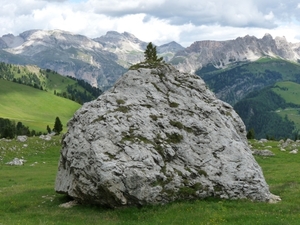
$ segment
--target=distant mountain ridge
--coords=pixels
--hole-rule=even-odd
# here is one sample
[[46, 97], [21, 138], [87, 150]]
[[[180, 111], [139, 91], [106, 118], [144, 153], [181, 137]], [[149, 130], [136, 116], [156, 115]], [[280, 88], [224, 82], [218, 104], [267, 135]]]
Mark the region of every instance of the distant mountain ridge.
[[277, 37], [274, 39], [270, 34], [266, 34], [263, 38], [260, 39], [253, 36], [238, 37], [237, 39], [225, 41], [197, 41], [183, 51], [177, 52], [173, 59], [169, 62], [174, 62], [180, 70], [187, 72], [195, 72], [208, 64], [212, 64], [215, 68], [223, 68], [233, 63], [239, 62], [254, 61], [264, 56], [277, 57], [296, 62], [300, 59], [300, 43], [290, 43], [283, 37]]
[[116, 55], [103, 49], [105, 48], [99, 43], [82, 35], [72, 34], [73, 33], [57, 30], [48, 31], [38, 30], [30, 30], [32, 31], [27, 31], [17, 36], [9, 35], [4, 35], [1, 39], [2, 47], [4, 42], [6, 46], [1, 48], [0, 55], [0, 61], [17, 64], [34, 64], [42, 68], [47, 68], [58, 72], [63, 75], [67, 75], [88, 81], [92, 85], [102, 88], [106, 86], [110, 86], [114, 82], [127, 70], [118, 64]]
[[[130, 66], [143, 60], [143, 52], [147, 44], [128, 32], [120, 33], [113, 31], [108, 31], [106, 35], [93, 39], [81, 35], [59, 30], [30, 30], [22, 33], [17, 36], [10, 34], [5, 35], [0, 38], [0, 61], [17, 64], [34, 64], [42, 68], [48, 68], [64, 75], [68, 75], [80, 79], [84, 79], [94, 86], [105, 89], [113, 85], [116, 81]], [[181, 71], [195, 73], [204, 67], [209, 64], [218, 69], [227, 67], [235, 63], [241, 62], [254, 61], [264, 56], [277, 57], [294, 62], [298, 62], [300, 58], [300, 43], [290, 43], [283, 37], [277, 37], [274, 39], [271, 35], [267, 34], [261, 39], [251, 36], [240, 37], [234, 40], [222, 41], [196, 41], [190, 46], [185, 48], [175, 42], [171, 42], [157, 47], [158, 54], [164, 57], [164, 60], [172, 64]]]

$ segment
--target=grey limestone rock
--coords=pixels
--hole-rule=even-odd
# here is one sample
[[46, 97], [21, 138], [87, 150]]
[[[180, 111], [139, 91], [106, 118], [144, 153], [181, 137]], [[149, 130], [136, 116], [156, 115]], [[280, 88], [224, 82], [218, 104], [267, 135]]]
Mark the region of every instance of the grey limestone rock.
[[22, 142], [26, 142], [27, 140], [27, 136], [25, 135], [20, 135], [22, 136], [17, 136], [16, 140], [17, 138], [17, 141]]
[[265, 149], [267, 150], [255, 150], [253, 151], [253, 155], [266, 156], [274, 156], [275, 155], [272, 151]]
[[26, 160], [17, 158], [15, 158], [11, 161], [6, 163], [8, 165], [15, 165], [19, 166], [20, 165], [25, 165], [23, 164], [27, 161]]
[[68, 132], [63, 136], [61, 153], [55, 187], [56, 192], [67, 194], [79, 202], [106, 205], [112, 207], [131, 205], [162, 204], [179, 199], [197, 199], [212, 196], [228, 199], [239, 199], [246, 198], [259, 201], [269, 201], [272, 196], [261, 169], [255, 160], [247, 143], [245, 126], [240, 118], [230, 105], [217, 99], [198, 76], [179, 72], [171, 66], [166, 65], [153, 69], [143, 68], [136, 70], [130, 70], [121, 77], [113, 87], [91, 102], [85, 104], [74, 115], [68, 124]]

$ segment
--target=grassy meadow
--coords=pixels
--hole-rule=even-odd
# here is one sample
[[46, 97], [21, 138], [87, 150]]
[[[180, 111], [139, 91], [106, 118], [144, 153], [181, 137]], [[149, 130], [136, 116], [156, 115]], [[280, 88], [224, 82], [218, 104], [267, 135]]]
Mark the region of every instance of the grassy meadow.
[[[279, 142], [274, 141], [262, 144], [256, 141], [250, 141], [255, 149], [269, 149], [276, 155], [272, 157], [257, 156], [256, 159], [261, 166], [272, 193], [281, 196], [282, 201], [276, 204], [253, 202], [246, 200], [224, 200], [212, 198], [194, 201], [181, 201], [165, 205], [141, 207], [129, 207], [113, 209], [90, 205], [78, 205], [68, 209], [59, 207], [59, 205], [70, 200], [66, 196], [55, 193], [54, 186], [59, 157], [61, 136], [55, 136], [49, 142], [36, 137], [29, 138], [24, 144], [14, 140], [8, 141], [1, 138], [0, 143], [0, 225], [20, 224], [24, 225], [39, 224], [60, 224], [64, 225], [71, 224], [122, 224], [126, 225], [137, 224], [171, 224], [175, 225], [190, 224], [255, 224], [274, 225], [299, 224], [300, 218], [300, 179], [299, 174], [300, 166], [299, 162], [300, 158], [299, 154], [289, 154], [290, 149], [299, 148], [294, 146], [286, 147], [286, 151], [280, 151]], [[12, 166], [5, 164], [15, 157], [22, 158], [28, 161], [22, 166]]]
[[68, 99], [63, 98], [55, 95], [54, 94], [27, 86], [12, 82], [1, 79], [0, 82], [0, 118], [7, 118], [16, 122], [21, 122], [31, 130], [45, 132], [48, 124], [52, 129], [57, 115], [59, 117], [63, 125], [63, 129], [66, 129], [66, 125], [68, 121], [73, 115], [75, 111], [81, 107], [81, 105]]

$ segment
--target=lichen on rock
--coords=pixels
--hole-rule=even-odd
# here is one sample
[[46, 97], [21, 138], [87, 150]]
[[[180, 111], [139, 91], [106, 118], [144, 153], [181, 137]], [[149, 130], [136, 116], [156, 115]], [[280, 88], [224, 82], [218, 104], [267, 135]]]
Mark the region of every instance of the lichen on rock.
[[268, 202], [272, 196], [261, 169], [255, 160], [247, 143], [245, 125], [230, 105], [217, 99], [213, 93], [208, 89], [202, 79], [195, 75], [181, 73], [169, 65], [162, 65], [156, 68], [140, 68], [136, 70], [130, 70], [121, 77], [113, 87], [91, 102], [85, 104], [74, 115], [68, 124], [68, 132], [63, 136], [61, 153], [55, 188], [57, 192], [67, 194], [79, 202], [106, 205], [112, 207], [131, 205], [161, 204], [180, 199], [197, 199], [212, 196], [228, 199], [236, 199], [247, 198], [252, 200]]

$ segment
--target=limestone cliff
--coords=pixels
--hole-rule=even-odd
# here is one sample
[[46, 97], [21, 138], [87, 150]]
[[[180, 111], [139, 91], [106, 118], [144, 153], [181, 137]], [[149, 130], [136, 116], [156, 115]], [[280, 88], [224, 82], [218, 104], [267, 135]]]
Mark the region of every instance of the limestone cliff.
[[55, 188], [57, 192], [66, 194], [83, 203], [89, 203], [107, 205], [113, 207], [124, 205], [140, 205], [165, 203], [179, 199], [195, 199], [213, 196], [228, 199], [236, 199], [247, 198], [259, 201], [268, 201], [272, 196], [266, 183], [261, 169], [252, 155], [247, 143], [245, 126], [231, 106], [217, 99], [212, 92], [207, 89], [205, 83], [197, 76], [179, 72], [171, 66], [165, 65], [155, 69], [146, 69], [130, 70], [119, 79], [115, 85], [96, 100], [85, 104], [75, 114], [68, 124], [68, 130], [63, 139], [60, 159]]

